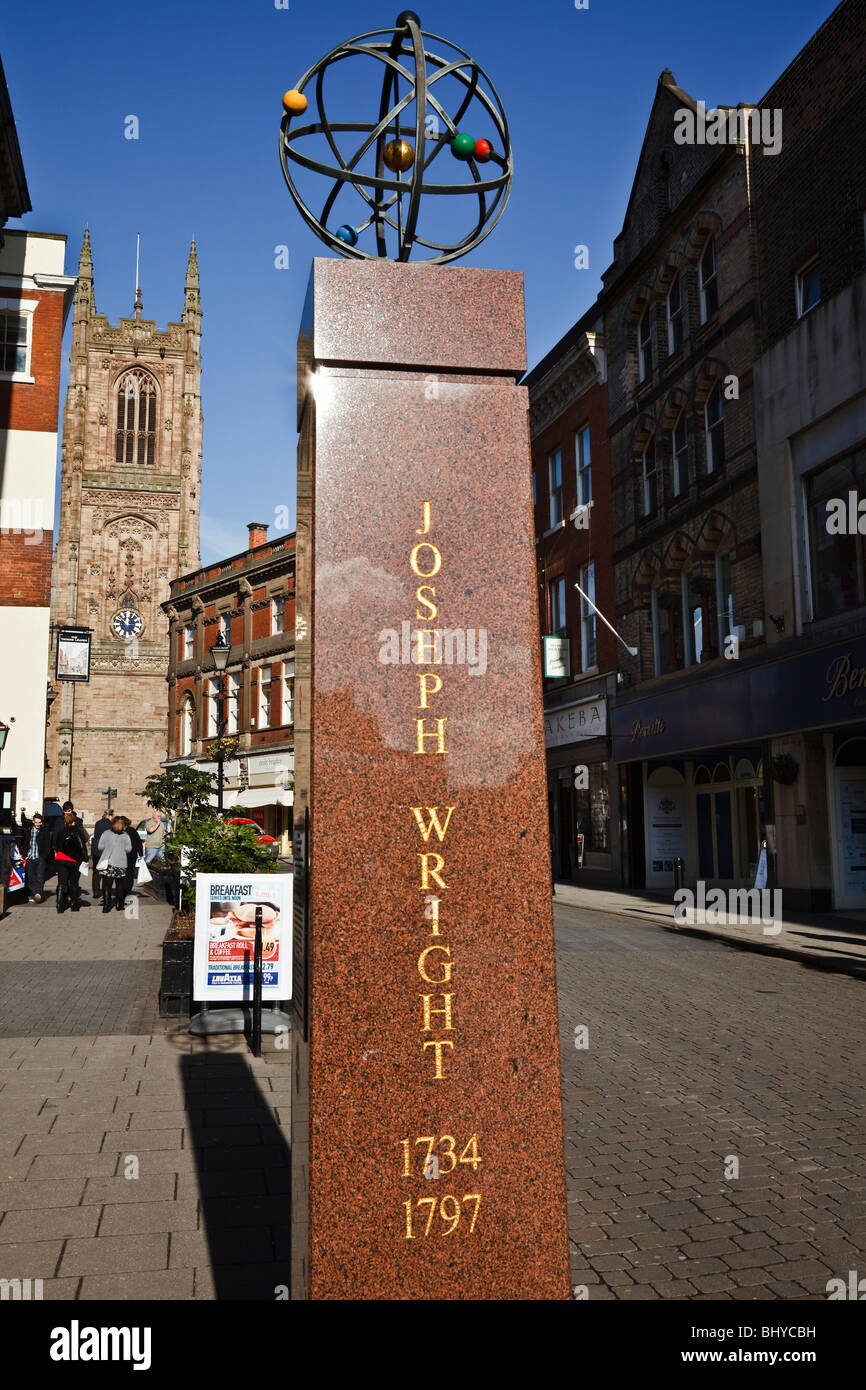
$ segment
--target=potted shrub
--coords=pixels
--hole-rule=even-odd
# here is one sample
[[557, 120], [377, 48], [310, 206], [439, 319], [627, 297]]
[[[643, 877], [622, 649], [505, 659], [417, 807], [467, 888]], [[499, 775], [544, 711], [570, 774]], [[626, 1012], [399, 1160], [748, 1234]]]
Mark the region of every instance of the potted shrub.
[[280, 871], [267, 847], [258, 844], [256, 831], [252, 827], [228, 825], [210, 803], [216, 779], [210, 774], [183, 765], [148, 780], [144, 792], [150, 804], [167, 815], [170, 827], [164, 848], [165, 861], [181, 887], [181, 904], [175, 908], [171, 925], [163, 942], [163, 966], [160, 999], [160, 1016], [190, 1015], [192, 1003], [192, 975], [195, 909], [195, 874], [200, 873], [269, 873]]
[[[178, 766], [148, 779], [143, 792], [150, 806], [166, 816], [169, 834], [163, 854], [169, 872], [178, 883], [177, 865], [168, 854], [169, 839], [179, 825], [188, 824], [198, 815], [207, 814], [215, 783], [212, 775], [190, 766]], [[194, 931], [193, 901], [186, 899], [179, 908], [176, 901], [170, 925], [162, 944], [162, 966], [159, 996], [160, 1017], [189, 1016], [192, 1005], [192, 978]]]
[[773, 780], [785, 785], [790, 785], [794, 783], [799, 771], [799, 762], [793, 755], [786, 753], [773, 756], [770, 761], [770, 769]]

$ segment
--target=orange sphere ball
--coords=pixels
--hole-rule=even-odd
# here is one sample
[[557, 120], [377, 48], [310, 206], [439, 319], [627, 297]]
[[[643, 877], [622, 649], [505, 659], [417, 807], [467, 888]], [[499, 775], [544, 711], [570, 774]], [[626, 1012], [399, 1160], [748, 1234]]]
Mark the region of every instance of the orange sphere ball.
[[410, 168], [414, 160], [414, 149], [406, 140], [392, 140], [385, 146], [383, 156], [385, 165], [393, 171], [405, 172]]
[[291, 114], [299, 114], [304, 112], [307, 108], [308, 103], [306, 98], [302, 93], [295, 89], [291, 89], [285, 93], [282, 100], [285, 110]]

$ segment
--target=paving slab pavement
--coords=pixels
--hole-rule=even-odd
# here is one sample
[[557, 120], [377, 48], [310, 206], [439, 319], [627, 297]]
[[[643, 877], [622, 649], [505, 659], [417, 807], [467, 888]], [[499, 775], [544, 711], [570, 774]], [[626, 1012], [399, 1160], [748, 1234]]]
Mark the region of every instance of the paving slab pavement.
[[184, 1020], [160, 1020], [157, 1015], [162, 940], [172, 912], [166, 904], [136, 893], [127, 911], [104, 914], [86, 899], [81, 912], [57, 914], [53, 896], [40, 904], [16, 903], [0, 923], [0, 1278], [42, 1278], [45, 1299], [275, 1299], [277, 1286], [288, 1281], [290, 1098], [290, 1052], [265, 1037], [263, 1058], [252, 1059], [246, 1040], [238, 1035], [192, 1038]]

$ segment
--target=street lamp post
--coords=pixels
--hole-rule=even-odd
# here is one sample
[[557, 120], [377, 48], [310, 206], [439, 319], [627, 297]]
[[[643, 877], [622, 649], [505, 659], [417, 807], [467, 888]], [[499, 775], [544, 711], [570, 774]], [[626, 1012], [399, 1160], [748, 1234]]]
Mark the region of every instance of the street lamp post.
[[226, 726], [224, 711], [225, 681], [224, 676], [231, 649], [221, 631], [216, 641], [210, 649], [214, 667], [219, 676], [218, 699], [218, 725], [217, 729], [218, 747], [217, 753], [218, 771], [218, 811], [222, 816], [223, 810], [224, 782], [224, 752], [222, 741]]

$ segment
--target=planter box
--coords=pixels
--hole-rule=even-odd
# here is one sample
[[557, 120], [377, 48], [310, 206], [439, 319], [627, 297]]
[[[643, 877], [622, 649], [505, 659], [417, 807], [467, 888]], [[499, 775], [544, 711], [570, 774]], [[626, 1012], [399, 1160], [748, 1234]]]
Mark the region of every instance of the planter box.
[[187, 1017], [191, 1014], [192, 998], [193, 956], [194, 943], [191, 936], [164, 939], [162, 946], [162, 970], [159, 997], [159, 1017]]

